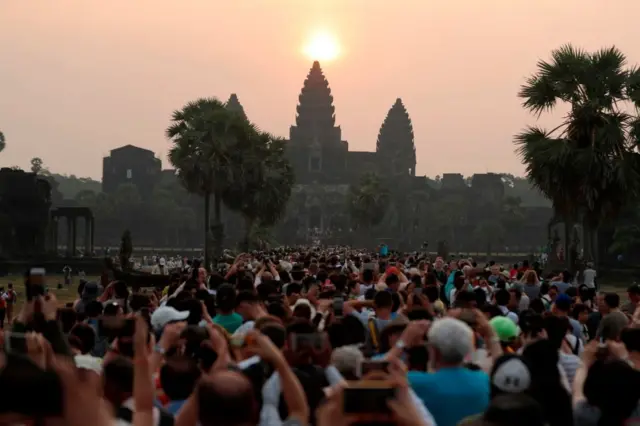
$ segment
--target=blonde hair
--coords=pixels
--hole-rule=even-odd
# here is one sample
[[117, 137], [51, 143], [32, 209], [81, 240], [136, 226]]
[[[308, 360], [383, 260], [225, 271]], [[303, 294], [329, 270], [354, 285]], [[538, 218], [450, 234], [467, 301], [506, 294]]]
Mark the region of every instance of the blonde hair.
[[539, 284], [539, 280], [537, 274], [535, 270], [530, 269], [526, 271], [525, 272], [520, 281], [521, 283], [530, 284]]

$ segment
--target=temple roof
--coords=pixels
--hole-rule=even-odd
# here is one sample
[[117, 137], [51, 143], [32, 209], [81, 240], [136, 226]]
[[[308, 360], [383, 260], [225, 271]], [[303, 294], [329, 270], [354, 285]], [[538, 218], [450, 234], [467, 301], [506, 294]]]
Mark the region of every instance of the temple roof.
[[415, 149], [413, 129], [410, 117], [401, 99], [399, 97], [390, 109], [380, 129], [377, 141], [376, 152], [382, 152], [404, 153], [412, 155], [415, 160]]
[[299, 97], [299, 102], [297, 109], [296, 125], [299, 127], [323, 128], [335, 126], [335, 109], [333, 105], [333, 98], [329, 84], [325, 77], [318, 61], [315, 61], [305, 81]]
[[228, 110], [236, 112], [240, 114], [246, 119], [247, 119], [247, 117], [243, 107], [239, 101], [238, 96], [234, 93], [232, 93], [229, 98], [225, 105]]

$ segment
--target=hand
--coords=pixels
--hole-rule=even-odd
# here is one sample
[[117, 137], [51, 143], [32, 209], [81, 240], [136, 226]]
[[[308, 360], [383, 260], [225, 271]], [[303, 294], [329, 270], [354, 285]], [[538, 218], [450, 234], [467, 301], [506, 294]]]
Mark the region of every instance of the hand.
[[182, 332], [186, 327], [186, 323], [182, 322], [178, 322], [172, 323], [166, 325], [163, 330], [159, 343], [160, 347], [165, 351], [169, 349], [177, 344], [179, 339]]
[[203, 319], [208, 323], [212, 323], [212, 319], [204, 302], [205, 301], [201, 301], [202, 311], [203, 312], [202, 315]]
[[68, 426], [85, 426], [87, 423], [87, 419], [91, 419], [91, 424], [98, 426], [111, 426], [113, 423], [113, 417], [105, 402], [99, 393], [102, 388], [99, 375], [88, 372], [79, 372], [76, 368], [72, 361], [64, 357], [56, 357], [53, 361], [52, 365], [57, 374], [60, 379], [64, 395], [64, 405], [63, 409], [64, 415], [64, 424]]
[[213, 348], [219, 356], [224, 353], [228, 353], [229, 350], [228, 343], [220, 329], [216, 327], [209, 323], [206, 327], [209, 333], [211, 343]]
[[49, 321], [56, 320], [57, 316], [58, 304], [56, 297], [53, 293], [49, 293], [47, 298], [38, 297], [38, 299], [41, 305], [42, 312], [45, 318], [45, 320]]
[[490, 338], [493, 334], [493, 329], [489, 323], [484, 313], [478, 309], [474, 309], [473, 311], [475, 315], [476, 319], [476, 331], [486, 340], [490, 340]]
[[141, 316], [137, 316], [136, 319], [135, 330], [133, 338], [134, 344], [134, 351], [136, 362], [138, 359], [148, 361], [149, 350], [148, 343], [148, 335], [149, 333], [147, 321]]
[[40, 333], [28, 332], [25, 336], [26, 347], [28, 356], [37, 366], [43, 370], [47, 369], [48, 361], [52, 353], [51, 348], [47, 340]]
[[351, 421], [347, 418], [343, 412], [343, 396], [345, 383], [344, 382], [331, 388], [327, 392], [327, 396], [326, 401], [318, 406], [316, 413], [317, 426], [347, 426], [351, 424]]
[[423, 342], [426, 334], [431, 324], [431, 321], [425, 320], [418, 321], [412, 321], [405, 329], [402, 334], [401, 339], [407, 347], [417, 346]]
[[247, 333], [245, 340], [249, 349], [254, 353], [267, 362], [275, 366], [281, 363], [286, 362], [281, 352], [271, 341], [268, 337], [256, 330], [252, 330]]

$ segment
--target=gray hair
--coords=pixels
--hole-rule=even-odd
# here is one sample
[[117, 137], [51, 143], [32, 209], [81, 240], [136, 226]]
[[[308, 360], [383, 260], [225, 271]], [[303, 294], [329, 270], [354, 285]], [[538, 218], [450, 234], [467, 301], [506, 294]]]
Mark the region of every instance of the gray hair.
[[350, 345], [348, 346], [344, 346], [337, 348], [332, 352], [331, 359], [331, 363], [341, 374], [351, 376], [356, 376], [358, 372], [359, 366], [364, 360], [364, 356], [358, 347]]
[[442, 362], [449, 364], [460, 364], [473, 350], [473, 331], [467, 324], [457, 319], [448, 317], [435, 321], [428, 331], [428, 339], [429, 345], [435, 349], [442, 357]]

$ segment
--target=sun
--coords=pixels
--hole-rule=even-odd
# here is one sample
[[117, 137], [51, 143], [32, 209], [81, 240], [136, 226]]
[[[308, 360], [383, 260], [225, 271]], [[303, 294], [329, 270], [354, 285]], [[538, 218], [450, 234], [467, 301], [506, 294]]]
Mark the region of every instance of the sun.
[[315, 34], [309, 41], [304, 48], [304, 52], [307, 57], [312, 60], [323, 61], [325, 62], [335, 60], [340, 54], [340, 48], [337, 39], [331, 35], [323, 32]]

